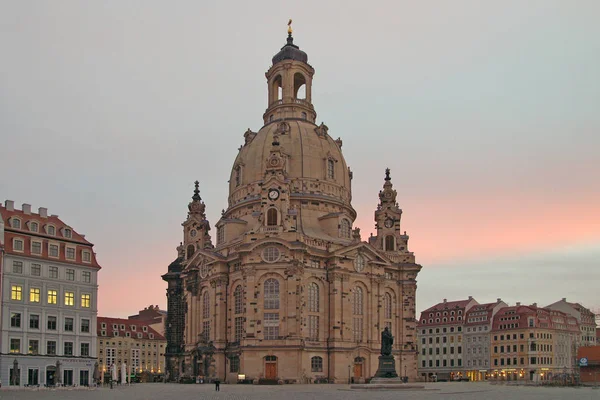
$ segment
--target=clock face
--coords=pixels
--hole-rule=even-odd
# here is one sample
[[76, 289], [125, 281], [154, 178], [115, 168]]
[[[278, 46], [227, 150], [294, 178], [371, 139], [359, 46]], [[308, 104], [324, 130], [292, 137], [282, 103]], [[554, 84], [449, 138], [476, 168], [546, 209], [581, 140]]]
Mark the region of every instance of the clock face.
[[193, 228], [190, 232], [190, 236], [193, 237], [195, 237], [197, 235], [197, 231], [194, 229]]
[[276, 189], [272, 189], [268, 191], [268, 196], [270, 200], [277, 200], [279, 196], [279, 191]]
[[384, 224], [386, 228], [390, 228], [394, 225], [394, 221], [390, 218], [387, 218], [384, 223]]

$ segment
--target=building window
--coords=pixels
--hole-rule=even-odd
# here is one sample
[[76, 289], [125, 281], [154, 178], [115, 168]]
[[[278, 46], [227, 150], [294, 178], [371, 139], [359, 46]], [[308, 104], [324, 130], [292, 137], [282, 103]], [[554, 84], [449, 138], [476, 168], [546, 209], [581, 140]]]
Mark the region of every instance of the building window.
[[22, 252], [24, 248], [24, 244], [23, 240], [19, 239], [14, 239], [13, 242], [13, 248], [15, 251]]
[[235, 185], [236, 187], [240, 186], [241, 182], [241, 166], [239, 165], [235, 167]]
[[89, 356], [89, 353], [90, 347], [89, 343], [81, 343], [80, 348], [80, 356]]
[[279, 313], [264, 313], [264, 340], [277, 340], [279, 337]]
[[363, 292], [361, 287], [357, 286], [354, 290], [353, 293], [353, 314], [356, 315], [363, 315]]
[[267, 211], [267, 226], [277, 226], [278, 222], [278, 214], [277, 209], [273, 208], [269, 208]]
[[33, 303], [39, 303], [40, 301], [40, 288], [30, 288], [30, 302]]
[[73, 342], [64, 342], [64, 349], [63, 354], [66, 355], [73, 355]]
[[239, 341], [242, 339], [244, 330], [244, 317], [235, 317], [235, 328], [234, 339], [235, 341]]
[[72, 238], [72, 230], [67, 228], [65, 228], [63, 232], [65, 238]]
[[18, 219], [13, 217], [11, 220], [11, 222], [12, 228], [17, 229], [21, 229], [21, 221]]
[[82, 261], [87, 263], [91, 262], [91, 253], [88, 251], [82, 251]]
[[39, 228], [39, 226], [37, 222], [30, 222], [29, 226], [30, 230], [30, 231], [34, 232], [38, 232]]
[[81, 325], [80, 329], [81, 333], [89, 333], [90, 331], [90, 320], [88, 319], [82, 319], [81, 321]]
[[65, 306], [74, 306], [74, 292], [65, 292], [65, 303], [64, 301]]
[[390, 293], [385, 293], [384, 296], [384, 318], [387, 319], [391, 319], [392, 317], [392, 297]]
[[57, 328], [57, 317], [55, 316], [48, 316], [47, 321], [47, 329], [50, 330], [56, 330]]
[[230, 357], [230, 373], [238, 373], [239, 371], [240, 365], [240, 361], [238, 356], [232, 356], [234, 357]]
[[308, 291], [308, 311], [311, 312], [319, 312], [320, 306], [319, 292], [319, 288], [317, 284], [313, 282], [309, 284]]
[[355, 342], [361, 342], [363, 337], [363, 319], [360, 317], [354, 317], [353, 320], [353, 337]]
[[221, 244], [224, 243], [225, 239], [225, 231], [224, 233], [225, 228], [223, 225], [218, 227], [217, 228], [217, 244]]
[[65, 318], [64, 327], [64, 331], [71, 332], [75, 331], [74, 330], [73, 318]]
[[323, 370], [323, 361], [322, 357], [315, 356], [317, 357], [311, 357], [311, 372], [322, 372]]
[[263, 259], [267, 262], [275, 262], [279, 260], [280, 256], [280, 252], [278, 248], [276, 247], [272, 247], [272, 246], [264, 249], [262, 255], [263, 255]]
[[31, 314], [30, 313], [30, 318], [29, 325], [30, 329], [39, 329], [39, 315]]
[[49, 266], [49, 278], [58, 279], [58, 267]]
[[47, 231], [48, 235], [50, 235], [54, 236], [56, 232], [55, 227], [51, 225], [48, 225], [47, 227]]
[[11, 315], [11, 327], [18, 328], [22, 327], [21, 326], [21, 314], [19, 313], [12, 312]]
[[350, 221], [344, 218], [341, 220], [340, 229], [340, 236], [343, 238], [350, 239], [351, 237], [351, 225]]
[[73, 269], [67, 269], [66, 272], [66, 279], [69, 281], [74, 281], [75, 279], [75, 270]]
[[69, 247], [67, 247], [66, 250], [66, 258], [70, 260], [74, 260], [75, 258], [75, 248]]
[[311, 340], [315, 340], [315, 341], [319, 339], [319, 316], [317, 315], [309, 315], [308, 318], [308, 329], [309, 339]]
[[360, 254], [355, 258], [354, 263], [354, 267], [357, 272], [360, 272], [364, 270], [365, 266], [365, 257]]
[[91, 302], [91, 295], [89, 294], [82, 294], [81, 297], [81, 307], [84, 308], [90, 308]]
[[48, 304], [57, 304], [57, 291], [55, 290], [48, 290]]
[[31, 264], [31, 275], [34, 276], [40, 276], [41, 274], [41, 265], [39, 264]]
[[18, 274], [22, 274], [23, 272], [23, 263], [20, 261], [13, 261], [13, 265], [12, 272]]
[[10, 353], [21, 353], [21, 342], [19, 338], [11, 338], [10, 341]]
[[91, 281], [91, 273], [87, 271], [83, 271], [82, 274], [82, 281], [85, 283], [90, 283]]
[[234, 313], [237, 314], [241, 314], [243, 311], [243, 289], [241, 285], [238, 285], [234, 291]]
[[332, 179], [334, 179], [334, 160], [330, 159], [328, 159], [327, 162], [327, 178]]
[[320, 267], [320, 262], [319, 260], [311, 259], [310, 262], [310, 267], [313, 268], [319, 269]]
[[52, 257], [58, 257], [59, 255], [59, 246], [55, 244], [50, 244], [49, 247], [49, 256]]
[[11, 300], [17, 301], [21, 301], [22, 299], [22, 291], [23, 289], [21, 285], [11, 285]]
[[34, 355], [40, 354], [39, 353], [39, 341], [37, 340], [29, 340], [28, 353]]
[[47, 341], [47, 345], [46, 354], [49, 355], [56, 355], [56, 341]]
[[389, 235], [385, 237], [385, 251], [394, 251], [395, 249], [395, 240], [394, 236], [390, 235]]
[[265, 281], [263, 285], [264, 289], [264, 309], [279, 309], [279, 301], [280, 297], [279, 288], [279, 281], [273, 278], [270, 278]]
[[42, 254], [42, 243], [37, 241], [32, 241], [31, 244], [31, 250], [32, 254], [34, 254], [38, 255]]

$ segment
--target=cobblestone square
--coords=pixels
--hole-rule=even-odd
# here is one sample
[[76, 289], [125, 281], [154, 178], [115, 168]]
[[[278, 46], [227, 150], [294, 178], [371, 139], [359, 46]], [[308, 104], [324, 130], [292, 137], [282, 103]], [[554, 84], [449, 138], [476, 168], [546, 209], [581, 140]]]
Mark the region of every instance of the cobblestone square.
[[45, 389], [25, 389], [15, 390], [4, 388], [0, 392], [0, 400], [79, 399], [93, 400], [98, 399], [125, 399], [129, 400], [166, 399], [188, 400], [209, 399], [235, 400], [268, 399], [303, 400], [324, 399], [330, 400], [393, 399], [457, 399], [481, 399], [490, 400], [503, 399], [560, 400], [564, 399], [583, 400], [600, 400], [600, 391], [590, 387], [574, 388], [561, 388], [494, 385], [486, 383], [452, 383], [427, 383], [424, 390], [390, 390], [380, 391], [352, 390], [346, 385], [294, 385], [272, 386], [237, 385], [221, 385], [221, 392], [215, 392], [213, 385], [144, 384], [112, 388], [104, 387], [90, 390], [64, 389], [49, 390]]

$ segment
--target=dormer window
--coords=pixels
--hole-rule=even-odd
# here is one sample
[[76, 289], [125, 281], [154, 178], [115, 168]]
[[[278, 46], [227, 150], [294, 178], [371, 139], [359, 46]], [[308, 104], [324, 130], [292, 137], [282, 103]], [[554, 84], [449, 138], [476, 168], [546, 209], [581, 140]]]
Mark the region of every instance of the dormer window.
[[131, 325], [130, 328], [132, 331], [136, 331], [136, 326], [135, 325]]
[[119, 336], [119, 332], [115, 330], [114, 332], [113, 330], [113, 335], [114, 337], [118, 337]]
[[147, 326], [143, 326], [142, 328], [143, 332], [147, 332], [148, 329]]
[[106, 336], [106, 330], [102, 330], [101, 332], [101, 336]]
[[120, 330], [125, 330], [125, 325], [123, 324], [120, 325]]
[[12, 228], [17, 229], [21, 229], [21, 223], [20, 219], [16, 218], [13, 217], [11, 220], [11, 224]]
[[56, 234], [56, 230], [54, 226], [51, 225], [47, 225], [46, 230], [47, 230], [47, 234], [53, 236]]
[[33, 232], [38, 232], [39, 228], [39, 224], [36, 222], [33, 221], [29, 223], [29, 230]]
[[113, 330], [117, 330], [118, 329], [118, 325], [117, 324], [113, 324], [112, 326]]
[[130, 332], [126, 332], [125, 335], [126, 337], [130, 337], [131, 336]]
[[68, 228], [66, 228], [63, 230], [63, 234], [65, 238], [72, 238], [72, 230]]
[[149, 333], [149, 339], [154, 339], [154, 337], [153, 333]]

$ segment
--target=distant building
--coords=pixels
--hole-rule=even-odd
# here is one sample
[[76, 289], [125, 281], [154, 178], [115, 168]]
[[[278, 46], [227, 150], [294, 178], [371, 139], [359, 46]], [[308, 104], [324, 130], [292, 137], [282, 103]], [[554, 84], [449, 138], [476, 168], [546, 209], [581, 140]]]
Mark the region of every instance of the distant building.
[[579, 361], [579, 369], [580, 381], [585, 384], [596, 384], [600, 383], [600, 346], [588, 346], [586, 347], [580, 347], [578, 350], [577, 357]]
[[128, 319], [133, 320], [144, 321], [150, 327], [156, 331], [162, 336], [165, 336], [165, 324], [167, 317], [167, 311], [161, 310], [159, 309], [158, 305], [151, 305], [141, 310], [140, 310], [138, 314], [129, 316]]
[[166, 347], [166, 339], [143, 321], [139, 321], [135, 319], [126, 319], [102, 317], [98, 317], [98, 329], [97, 333], [99, 354], [98, 358], [101, 370], [106, 371], [115, 363], [119, 368], [124, 361], [131, 374], [139, 374], [145, 372], [156, 374], [164, 373], [165, 362], [164, 355]]
[[418, 343], [420, 344], [418, 373], [422, 379], [452, 380], [466, 377], [466, 371], [463, 352], [464, 346], [463, 338], [465, 322], [465, 316], [470, 309], [479, 303], [470, 296], [465, 300], [447, 302], [446, 299], [422, 312], [417, 328]]
[[587, 308], [578, 303], [573, 303], [567, 302], [566, 298], [563, 299], [547, 306], [546, 308], [557, 310], [570, 315], [577, 319], [581, 332], [579, 342], [581, 346], [592, 346], [596, 345], [596, 329], [597, 327], [595, 319], [595, 314]]
[[[0, 378], [3, 385], [32, 385], [43, 384], [90, 385], [96, 359], [97, 273], [100, 268], [93, 250], [93, 244], [55, 215], [48, 215], [47, 208], [39, 208], [38, 213], [32, 213], [30, 205], [24, 203], [21, 210], [15, 209], [13, 201], [6, 200], [4, 207], [0, 206], [0, 221], [4, 227], [0, 232], [0, 241], [2, 245], [2, 294], [1, 298], [2, 308], [0, 358]], [[61, 375], [56, 375], [58, 366]]]
[[465, 317], [464, 336], [465, 357], [466, 363], [467, 375], [471, 381], [481, 381], [487, 379], [491, 363], [490, 350], [490, 338], [494, 316], [500, 309], [509, 306], [499, 298], [495, 303], [478, 304], [470, 308]]
[[518, 380], [539, 381], [555, 379], [558, 374], [574, 374], [574, 357], [579, 329], [576, 319], [560, 311], [537, 307], [537, 304], [522, 306], [518, 302], [516, 306], [502, 308], [496, 314], [493, 321], [490, 348], [492, 365], [490, 374], [492, 379], [501, 380]]

